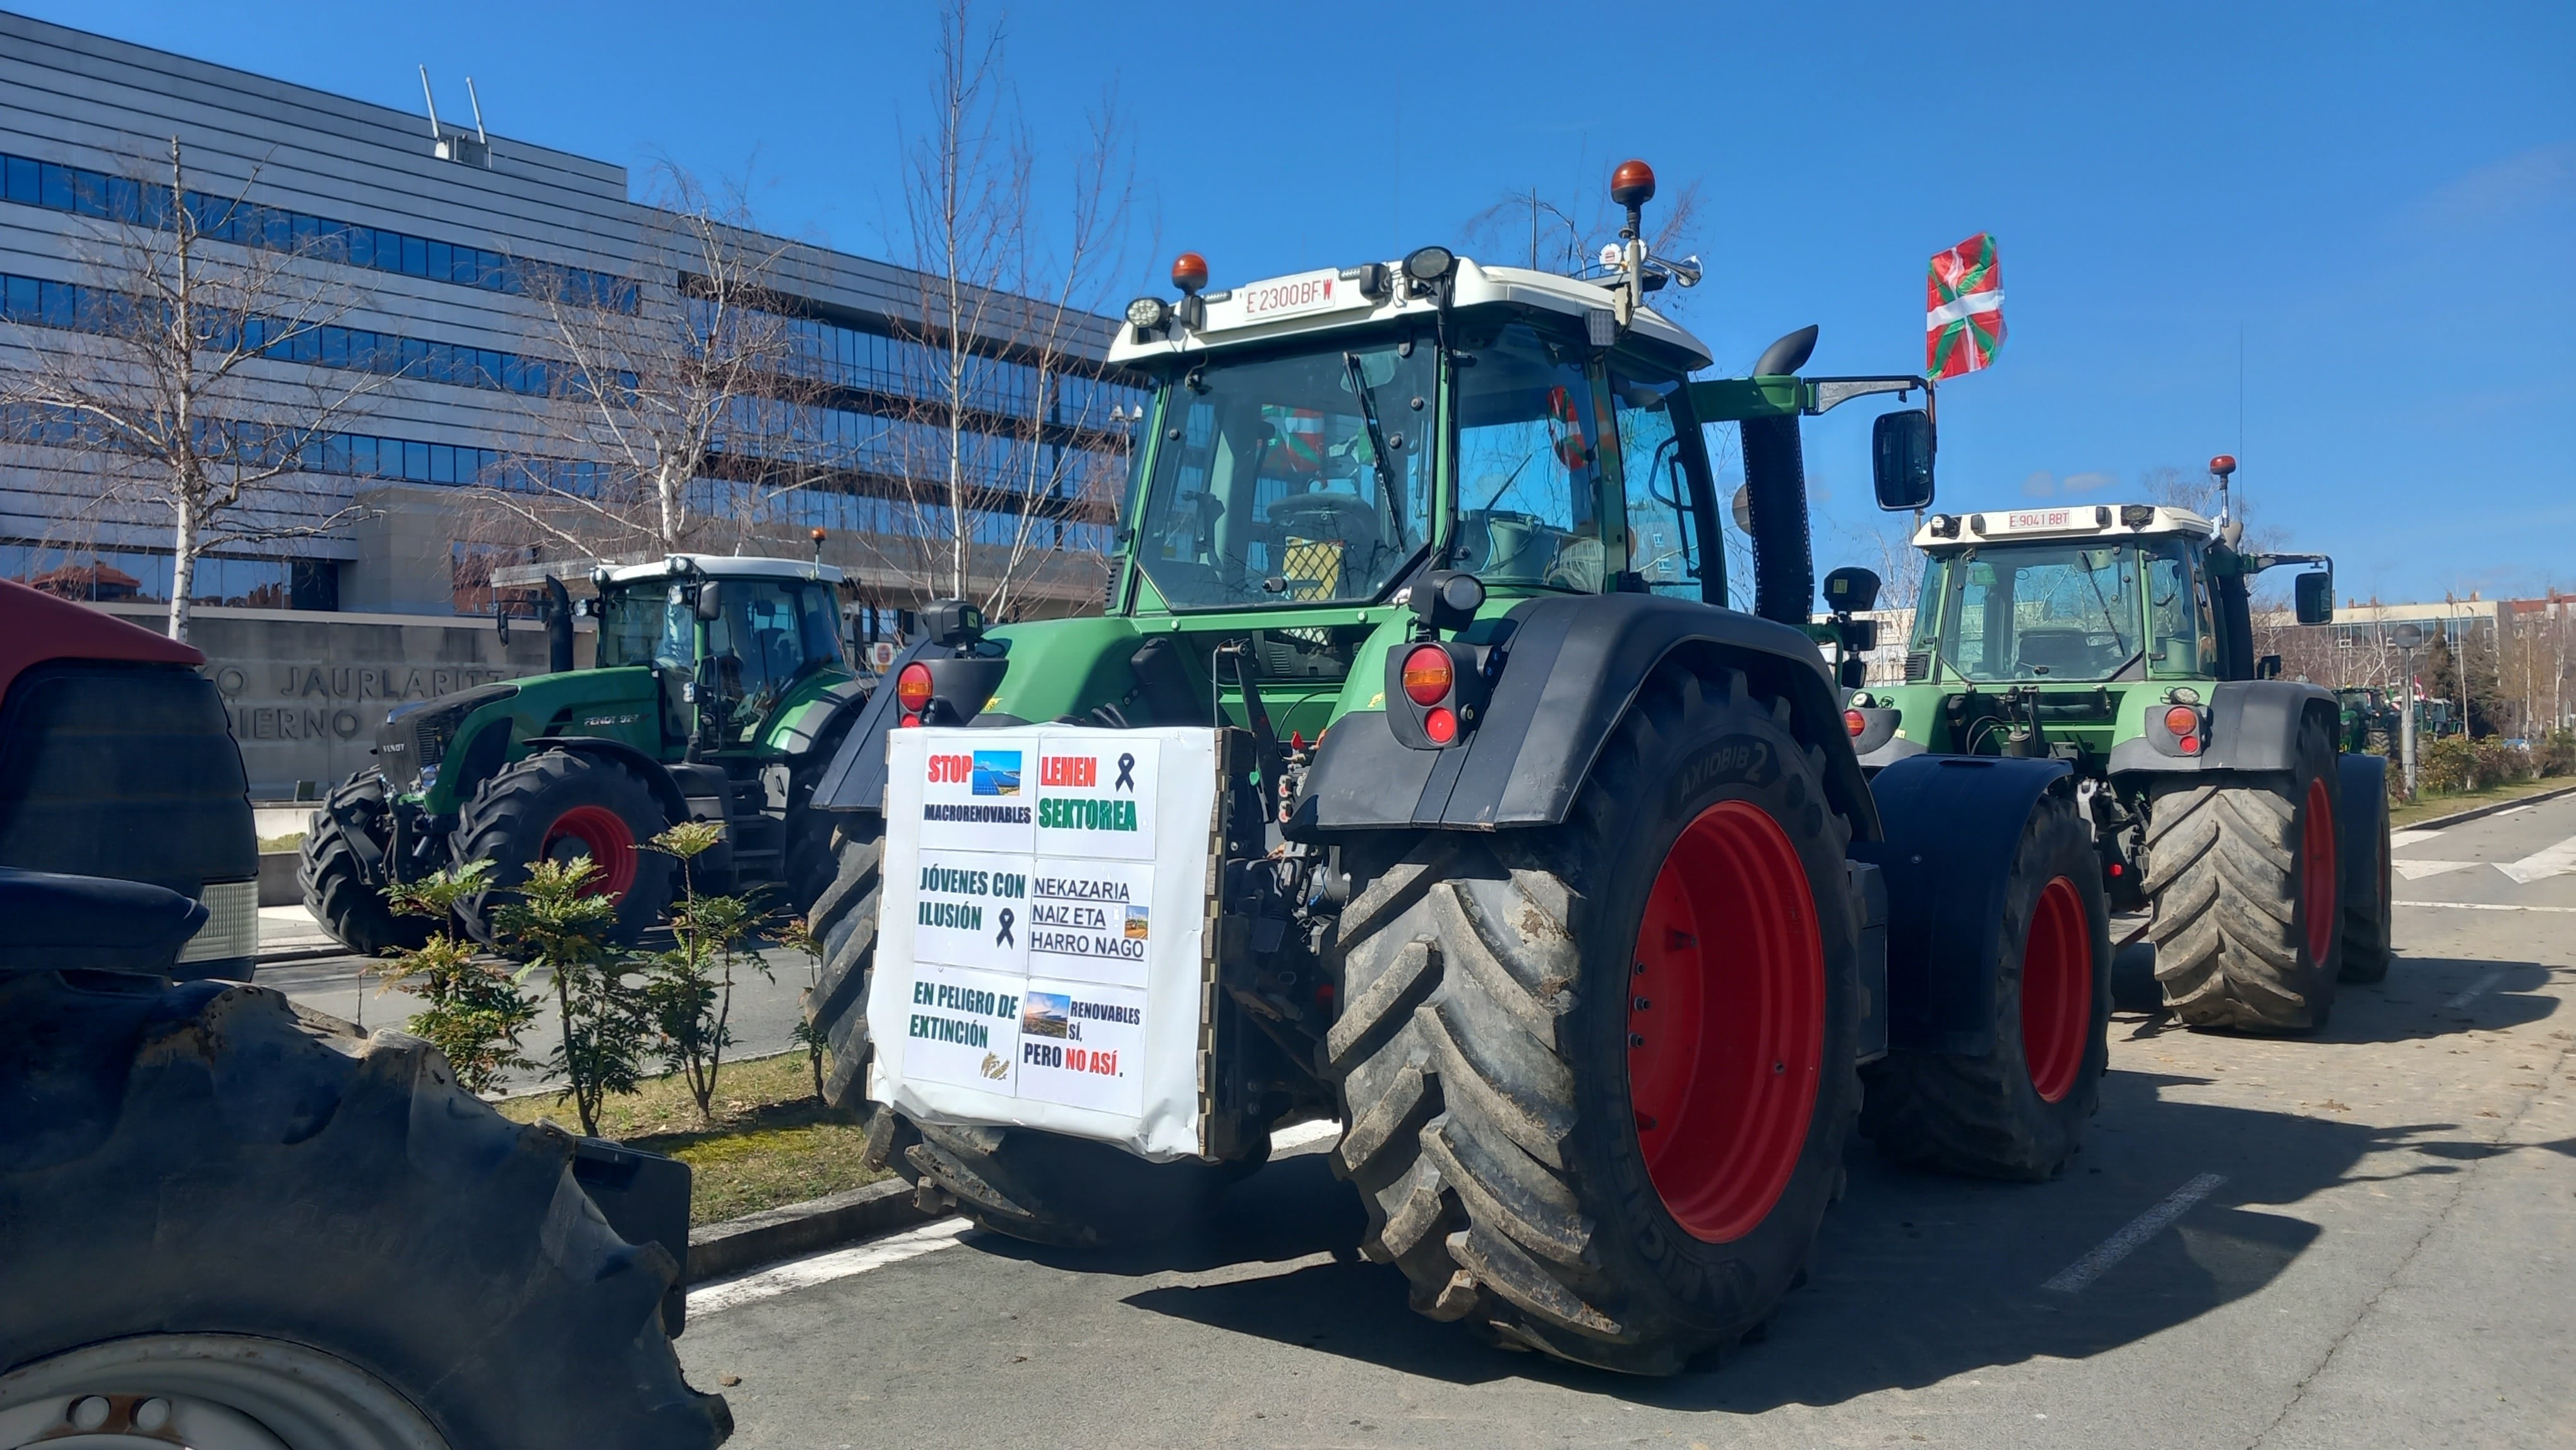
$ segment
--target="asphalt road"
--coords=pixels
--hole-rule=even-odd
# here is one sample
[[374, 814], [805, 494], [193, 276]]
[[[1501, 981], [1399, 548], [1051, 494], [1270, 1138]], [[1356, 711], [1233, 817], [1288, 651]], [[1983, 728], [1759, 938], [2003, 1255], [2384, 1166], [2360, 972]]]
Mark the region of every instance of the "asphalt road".
[[1827, 1219], [1815, 1278], [1787, 1300], [1766, 1338], [1672, 1380], [1621, 1379], [1497, 1351], [1407, 1312], [1401, 1277], [1352, 1253], [1362, 1216], [1313, 1141], [1237, 1187], [1205, 1232], [1121, 1256], [1047, 1251], [944, 1224], [697, 1291], [680, 1354], [696, 1384], [728, 1394], [744, 1449], [936, 1444], [1086, 1446], [1607, 1445], [2567, 1446], [2576, 1436], [2576, 1056], [2576, 798], [2404, 840], [2398, 898], [2397, 920], [2401, 957], [2384, 986], [2345, 989], [2329, 1029], [2301, 1041], [2195, 1035], [2138, 1013], [2114, 1018], [2111, 1073], [2088, 1149], [2058, 1182], [2017, 1187], [1890, 1171], [1856, 1143], [1850, 1195]]

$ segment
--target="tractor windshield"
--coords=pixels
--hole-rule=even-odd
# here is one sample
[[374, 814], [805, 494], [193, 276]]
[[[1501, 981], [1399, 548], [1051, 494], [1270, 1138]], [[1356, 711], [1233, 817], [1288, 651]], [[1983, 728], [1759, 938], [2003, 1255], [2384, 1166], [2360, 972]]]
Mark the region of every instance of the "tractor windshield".
[[600, 602], [597, 663], [602, 668], [658, 664], [686, 671], [695, 666], [695, 611], [665, 580], [651, 579], [608, 590]]
[[1321, 351], [1205, 361], [1167, 384], [1150, 485], [1136, 528], [1136, 558], [1156, 590], [1172, 608], [1192, 609], [1374, 599], [1428, 543], [1432, 503], [1433, 429], [1437, 418], [1431, 338], [1388, 338]]
[[1964, 550], [1930, 559], [1922, 598], [1938, 602], [1938, 618], [1917, 629], [1917, 649], [1933, 644], [1945, 666], [1972, 681], [2102, 681], [2117, 676], [2140, 657], [2143, 616], [2135, 545], [2088, 546], [2070, 543], [2013, 545]]

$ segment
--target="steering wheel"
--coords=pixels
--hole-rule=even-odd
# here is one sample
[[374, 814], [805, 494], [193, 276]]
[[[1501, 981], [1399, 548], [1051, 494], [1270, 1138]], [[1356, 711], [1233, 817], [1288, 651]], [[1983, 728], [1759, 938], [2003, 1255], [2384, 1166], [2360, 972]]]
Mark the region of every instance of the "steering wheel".
[[1382, 531], [1375, 507], [1355, 495], [1336, 493], [1312, 493], [1285, 497], [1268, 505], [1269, 522], [1286, 534], [1313, 540], [1333, 540], [1355, 546], [1373, 546], [1382, 541]]

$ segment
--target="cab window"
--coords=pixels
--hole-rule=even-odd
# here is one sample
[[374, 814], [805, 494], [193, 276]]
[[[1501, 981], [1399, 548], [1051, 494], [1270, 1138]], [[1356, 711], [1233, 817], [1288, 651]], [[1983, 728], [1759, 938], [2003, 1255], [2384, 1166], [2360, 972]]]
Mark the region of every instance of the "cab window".
[[1485, 340], [1466, 339], [1477, 363], [1456, 373], [1458, 533], [1451, 557], [1456, 567], [1476, 572], [1485, 582], [1590, 593], [1606, 588], [1610, 539], [1604, 527], [1599, 423], [1584, 349], [1514, 322]]
[[2178, 537], [2147, 541], [2143, 549], [2147, 587], [2149, 673], [2154, 676], [2195, 678], [2208, 676], [2216, 667], [2216, 642], [2196, 547]]
[[1691, 472], [1693, 460], [1685, 453], [1685, 437], [1676, 427], [1674, 405], [1684, 386], [1680, 380], [1630, 376], [1625, 369], [1613, 368], [1610, 391], [1624, 480], [1626, 569], [1634, 581], [1630, 587], [1679, 598], [1702, 599], [1703, 593]]
[[807, 670], [840, 661], [830, 587], [820, 583], [741, 579], [722, 580], [719, 617], [707, 624], [707, 652], [727, 693], [739, 701], [735, 718], [748, 723], [763, 717]]

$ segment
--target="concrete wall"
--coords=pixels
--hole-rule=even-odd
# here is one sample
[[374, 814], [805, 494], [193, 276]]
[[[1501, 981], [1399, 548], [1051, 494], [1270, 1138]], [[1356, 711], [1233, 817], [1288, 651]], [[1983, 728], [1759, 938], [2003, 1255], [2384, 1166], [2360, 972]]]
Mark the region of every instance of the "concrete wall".
[[[489, 620], [202, 607], [192, 612], [190, 642], [208, 656], [206, 671], [223, 695], [256, 800], [292, 799], [300, 781], [325, 789], [371, 763], [376, 729], [391, 706], [546, 670], [546, 632], [528, 621], [515, 621], [505, 647]], [[107, 604], [92, 606], [157, 631], [167, 619], [160, 605]], [[575, 660], [588, 663], [591, 639], [584, 620]]]

